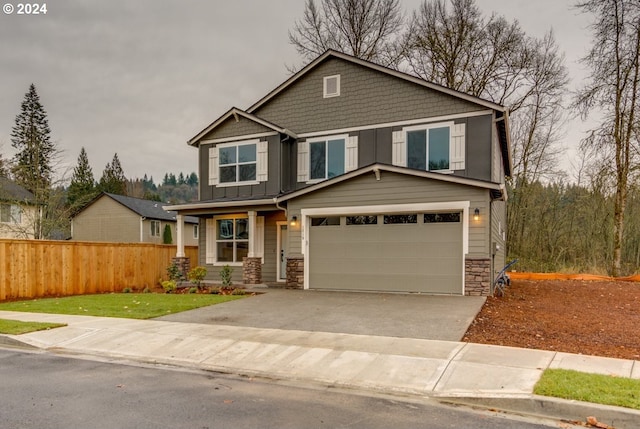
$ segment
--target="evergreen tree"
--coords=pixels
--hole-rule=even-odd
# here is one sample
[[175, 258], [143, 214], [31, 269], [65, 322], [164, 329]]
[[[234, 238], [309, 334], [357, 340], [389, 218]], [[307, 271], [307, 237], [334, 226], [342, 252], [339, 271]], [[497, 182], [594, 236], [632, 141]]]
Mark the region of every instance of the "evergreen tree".
[[35, 85], [31, 84], [21, 105], [21, 112], [17, 115], [11, 134], [12, 147], [16, 149], [13, 161], [12, 171], [14, 180], [34, 194], [34, 205], [38, 207], [31, 225], [33, 229], [33, 237], [37, 239], [48, 237], [51, 231], [59, 227], [59, 223], [65, 219], [65, 213], [58, 213], [59, 208], [57, 193], [52, 191], [53, 167], [54, 158], [57, 154], [56, 148], [50, 137], [51, 132], [48, 123], [46, 111], [40, 102]]
[[21, 112], [16, 116], [15, 123], [12, 129], [11, 138], [12, 146], [17, 152], [14, 157], [13, 175], [15, 180], [35, 195], [37, 202], [42, 203], [46, 198], [51, 186], [53, 171], [52, 164], [57, 151], [50, 137], [50, 130], [45, 109], [40, 102], [35, 85], [31, 84], [21, 105]]
[[117, 153], [115, 153], [112, 162], [107, 164], [104, 170], [98, 186], [100, 191], [110, 193], [122, 195], [127, 195], [126, 188], [127, 190], [127, 181], [120, 163]]
[[90, 166], [85, 148], [82, 146], [77, 165], [74, 169], [70, 185], [68, 189], [68, 195], [67, 197], [69, 205], [73, 208], [79, 208], [91, 200], [96, 194], [96, 189], [94, 176]]
[[198, 184], [198, 177], [196, 173], [194, 172], [192, 172], [189, 176], [187, 180], [187, 184], [191, 186], [197, 186]]
[[163, 244], [173, 244], [171, 228], [169, 224], [166, 224], [163, 233]]
[[185, 184], [185, 178], [183, 173], [181, 171], [177, 179], [177, 183], [178, 185], [182, 185]]

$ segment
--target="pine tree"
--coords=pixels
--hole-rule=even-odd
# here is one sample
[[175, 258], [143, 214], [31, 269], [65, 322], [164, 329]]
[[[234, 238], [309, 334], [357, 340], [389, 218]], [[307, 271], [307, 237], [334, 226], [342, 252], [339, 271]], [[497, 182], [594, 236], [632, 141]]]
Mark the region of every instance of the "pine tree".
[[57, 192], [52, 191], [53, 169], [53, 163], [57, 153], [57, 149], [51, 140], [46, 111], [40, 102], [35, 85], [31, 84], [21, 105], [21, 112], [17, 115], [11, 134], [12, 147], [16, 149], [11, 170], [15, 181], [34, 194], [34, 204], [38, 208], [30, 224], [32, 235], [35, 239], [47, 238], [53, 230], [58, 229], [66, 216], [58, 203]]
[[104, 170], [98, 186], [100, 191], [110, 193], [122, 195], [126, 195], [127, 180], [122, 169], [117, 153], [115, 153], [112, 162], [107, 164]]
[[50, 130], [45, 109], [40, 102], [35, 85], [31, 84], [21, 105], [21, 112], [16, 116], [15, 123], [12, 129], [11, 138], [12, 146], [17, 152], [14, 157], [13, 175], [15, 180], [35, 195], [38, 202], [44, 202], [51, 186], [53, 171], [52, 163], [57, 151], [55, 146], [50, 137]]
[[74, 169], [70, 185], [68, 189], [68, 195], [67, 197], [69, 205], [74, 208], [78, 208], [81, 207], [92, 199], [96, 193], [96, 189], [94, 176], [90, 166], [85, 148], [82, 146], [77, 165]]

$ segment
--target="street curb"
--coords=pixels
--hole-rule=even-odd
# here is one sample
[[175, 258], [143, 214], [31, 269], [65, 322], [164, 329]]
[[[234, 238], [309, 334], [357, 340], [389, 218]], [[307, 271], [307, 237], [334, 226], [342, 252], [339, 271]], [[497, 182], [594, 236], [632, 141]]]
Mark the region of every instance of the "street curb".
[[25, 342], [19, 340], [4, 334], [0, 334], [0, 345], [3, 346], [18, 348], [29, 349], [34, 350], [39, 348], [35, 346]]
[[590, 416], [595, 417], [599, 422], [604, 423], [616, 429], [637, 429], [640, 421], [640, 411], [621, 407], [597, 404], [535, 395], [524, 397], [433, 397], [441, 402], [445, 403], [466, 405], [476, 407], [484, 407], [496, 410], [550, 418], [559, 420], [583, 422]]

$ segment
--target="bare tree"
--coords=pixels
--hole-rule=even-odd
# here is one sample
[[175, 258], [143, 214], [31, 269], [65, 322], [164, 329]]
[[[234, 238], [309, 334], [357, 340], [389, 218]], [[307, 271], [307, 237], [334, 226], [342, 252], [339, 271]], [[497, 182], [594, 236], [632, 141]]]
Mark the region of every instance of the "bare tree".
[[398, 0], [321, 0], [319, 8], [314, 0], [307, 0], [303, 18], [294, 24], [293, 30], [289, 31], [289, 39], [307, 63], [328, 49], [332, 49], [387, 66], [393, 66], [401, 55], [397, 43], [398, 37], [404, 28], [404, 17]]
[[613, 156], [605, 161], [610, 162], [615, 180], [615, 192], [613, 214], [613, 253], [611, 275], [618, 276], [621, 272], [624, 235], [625, 213], [629, 189], [633, 175], [637, 170], [640, 125], [638, 113], [639, 103], [638, 94], [640, 82], [640, 0], [588, 0], [575, 5], [582, 11], [593, 14], [595, 20], [591, 26], [593, 34], [593, 42], [590, 51], [582, 60], [590, 69], [590, 75], [587, 83], [578, 93], [575, 104], [585, 119], [594, 108], [601, 112], [602, 118], [599, 124], [582, 143], [584, 147], [611, 148]]

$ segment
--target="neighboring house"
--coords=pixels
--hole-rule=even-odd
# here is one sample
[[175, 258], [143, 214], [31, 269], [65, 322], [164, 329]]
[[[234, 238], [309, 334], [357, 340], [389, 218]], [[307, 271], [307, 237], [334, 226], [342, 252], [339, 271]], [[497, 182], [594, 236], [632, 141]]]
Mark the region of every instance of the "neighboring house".
[[[72, 239], [79, 241], [137, 242], [163, 244], [163, 233], [166, 225], [170, 226], [172, 234], [172, 243], [176, 243], [177, 236], [176, 223], [176, 213], [163, 210], [165, 203], [106, 193], [102, 193], [92, 200], [77, 214], [73, 217], [71, 227]], [[198, 218], [186, 217], [182, 223], [185, 245], [198, 245], [199, 231]]]
[[[415, 292], [453, 295], [489, 294], [493, 275], [504, 266], [506, 230], [505, 177], [511, 173], [508, 113], [503, 106], [459, 92], [341, 53], [329, 50], [244, 111], [233, 107], [187, 142], [199, 150], [200, 202], [164, 207], [180, 214], [200, 217], [200, 264], [209, 268], [208, 279], [219, 280], [219, 270], [225, 265], [235, 266], [236, 281], [241, 274], [245, 283], [275, 283], [307, 289]], [[178, 241], [178, 257], [185, 256]]]
[[6, 178], [0, 177], [0, 238], [19, 239], [33, 239], [35, 235], [35, 224], [37, 213], [37, 208], [34, 195], [29, 191], [20, 185]]

